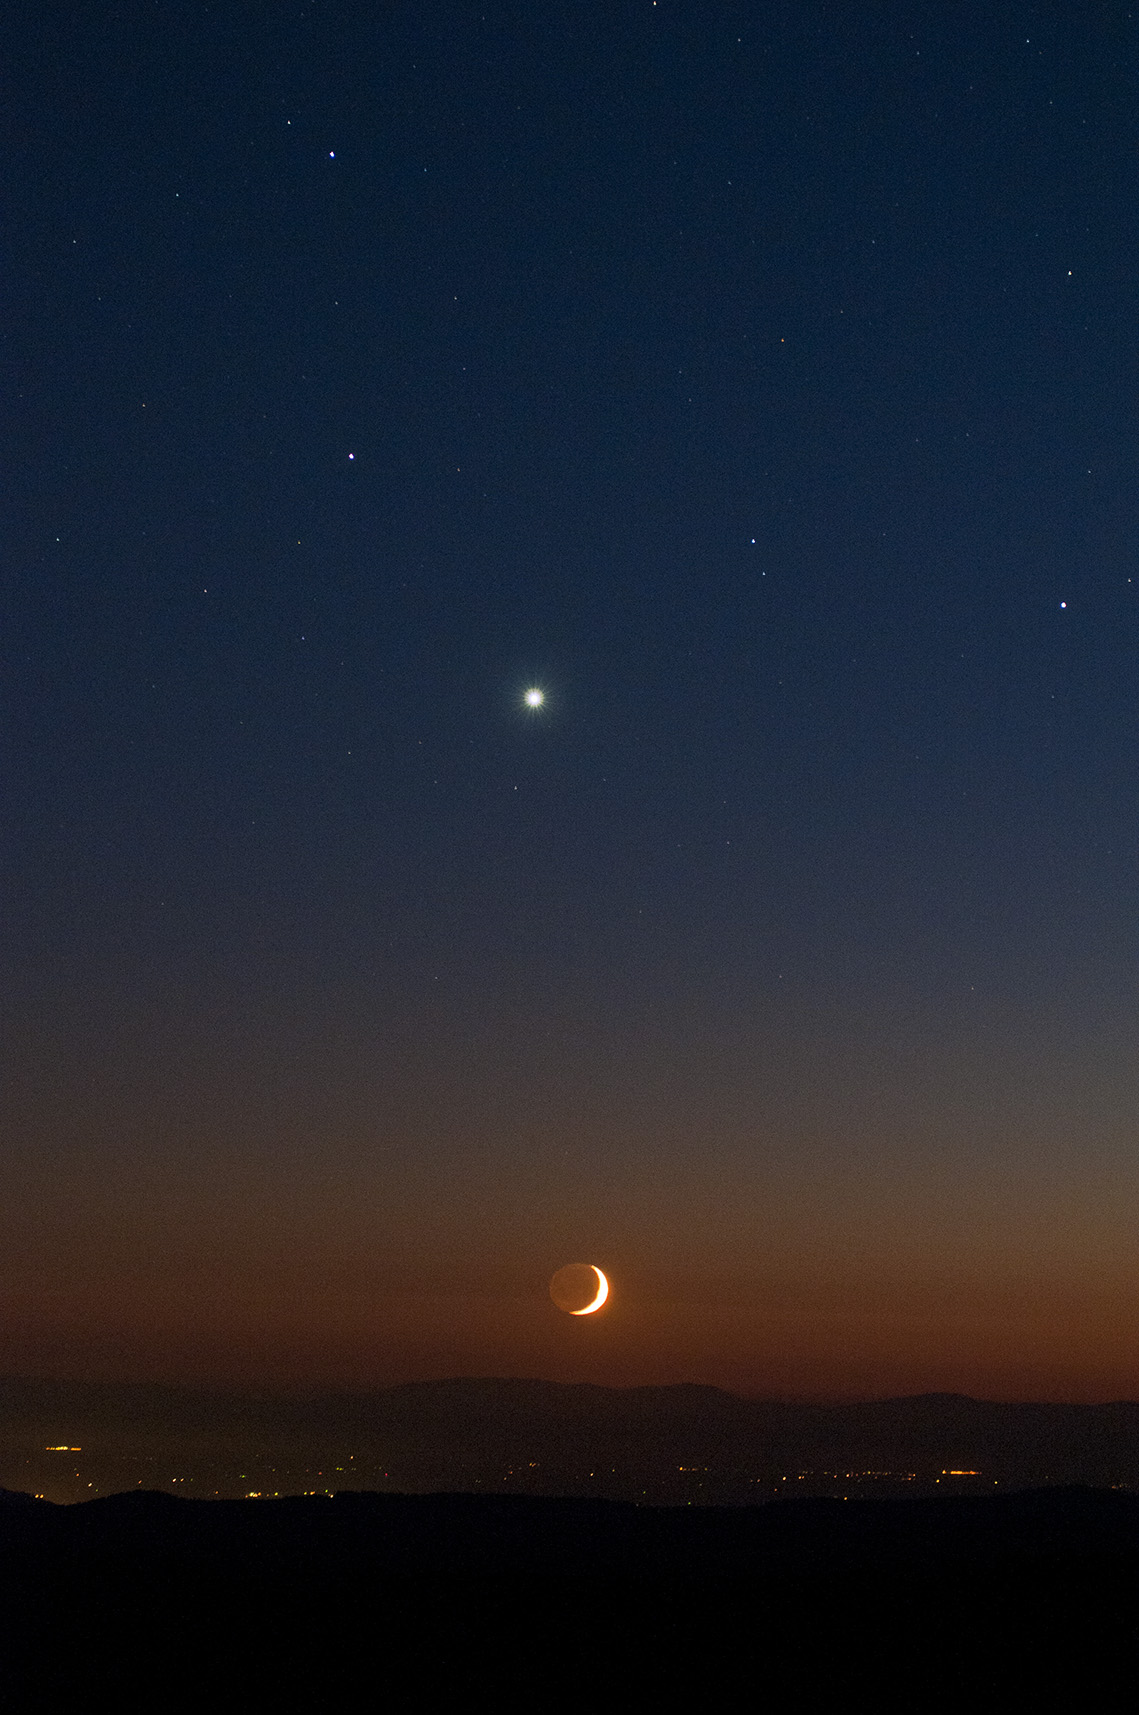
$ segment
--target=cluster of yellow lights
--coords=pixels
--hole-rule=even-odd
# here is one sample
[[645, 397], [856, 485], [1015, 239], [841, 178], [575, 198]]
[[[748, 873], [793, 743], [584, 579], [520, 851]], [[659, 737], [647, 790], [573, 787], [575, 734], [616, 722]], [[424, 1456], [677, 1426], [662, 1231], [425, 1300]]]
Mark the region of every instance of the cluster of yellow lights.
[[81, 1447], [62, 1445], [55, 1446], [47, 1446], [44, 1451], [73, 1452], [82, 1451]]

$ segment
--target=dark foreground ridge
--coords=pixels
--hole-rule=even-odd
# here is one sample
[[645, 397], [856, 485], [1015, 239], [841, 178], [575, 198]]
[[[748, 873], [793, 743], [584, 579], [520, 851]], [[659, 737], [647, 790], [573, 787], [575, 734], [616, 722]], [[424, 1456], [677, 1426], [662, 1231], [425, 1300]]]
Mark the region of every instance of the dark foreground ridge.
[[751, 1508], [649, 1508], [605, 1501], [455, 1494], [412, 1496], [343, 1492], [330, 1496], [207, 1502], [149, 1492], [128, 1493], [61, 1508], [21, 1494], [0, 1490], [0, 1537], [9, 1569], [19, 1561], [18, 1584], [25, 1586], [37, 1563], [50, 1581], [61, 1568], [132, 1574], [149, 1559], [214, 1577], [240, 1566], [261, 1579], [338, 1585], [347, 1577], [407, 1576], [608, 1578], [697, 1583], [719, 1578], [827, 1579], [850, 1574], [899, 1572], [919, 1576], [951, 1570], [1112, 1559], [1139, 1569], [1139, 1497], [1084, 1489], [1049, 1489], [995, 1497], [835, 1501], [803, 1500]]
[[148, 1707], [169, 1686], [224, 1700], [218, 1707], [325, 1707], [367, 1672], [397, 1700], [491, 1693], [499, 1708], [615, 1707], [621, 1698], [683, 1694], [726, 1705], [741, 1674], [766, 1691], [864, 1696], [884, 1708], [996, 1707], [997, 1696], [1066, 1688], [1089, 1708], [1133, 1679], [1139, 1630], [1139, 1497], [1084, 1488], [1007, 1495], [903, 1500], [805, 1500], [753, 1508], [647, 1508], [596, 1500], [356, 1493], [259, 1501], [193, 1501], [143, 1491], [61, 1508], [5, 1492], [0, 1498], [0, 1609], [12, 1707], [37, 1707], [106, 1690], [119, 1710]]

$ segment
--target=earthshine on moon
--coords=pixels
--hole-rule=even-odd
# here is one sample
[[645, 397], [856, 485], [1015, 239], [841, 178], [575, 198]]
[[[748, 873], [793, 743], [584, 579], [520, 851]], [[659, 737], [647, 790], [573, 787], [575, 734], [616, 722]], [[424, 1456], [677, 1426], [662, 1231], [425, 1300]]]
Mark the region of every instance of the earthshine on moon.
[[558, 1270], [551, 1279], [549, 1291], [553, 1302], [561, 1309], [575, 1316], [588, 1315], [600, 1309], [606, 1301], [609, 1291], [608, 1281], [602, 1271], [594, 1265], [570, 1264]]

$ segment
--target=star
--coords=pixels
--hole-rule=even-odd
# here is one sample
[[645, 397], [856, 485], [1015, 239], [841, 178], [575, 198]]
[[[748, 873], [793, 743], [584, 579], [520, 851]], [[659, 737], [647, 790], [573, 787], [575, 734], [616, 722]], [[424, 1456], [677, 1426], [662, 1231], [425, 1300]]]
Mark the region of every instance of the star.
[[532, 709], [536, 709], [542, 706], [545, 700], [543, 691], [536, 687], [532, 687], [525, 692], [524, 699], [526, 706]]

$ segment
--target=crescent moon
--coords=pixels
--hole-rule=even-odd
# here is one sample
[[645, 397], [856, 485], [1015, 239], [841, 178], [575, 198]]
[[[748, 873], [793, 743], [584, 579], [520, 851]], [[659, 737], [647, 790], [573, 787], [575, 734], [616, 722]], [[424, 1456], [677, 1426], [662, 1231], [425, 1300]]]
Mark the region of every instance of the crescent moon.
[[603, 1272], [594, 1265], [590, 1265], [597, 1277], [598, 1285], [597, 1295], [593, 1301], [581, 1309], [570, 1313], [578, 1316], [587, 1315], [601, 1308], [608, 1296], [609, 1288], [607, 1279]]

